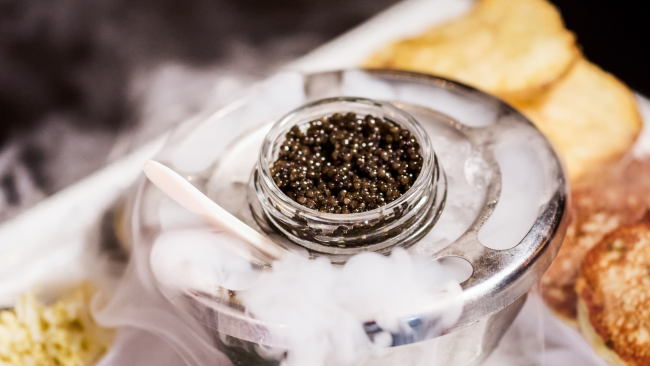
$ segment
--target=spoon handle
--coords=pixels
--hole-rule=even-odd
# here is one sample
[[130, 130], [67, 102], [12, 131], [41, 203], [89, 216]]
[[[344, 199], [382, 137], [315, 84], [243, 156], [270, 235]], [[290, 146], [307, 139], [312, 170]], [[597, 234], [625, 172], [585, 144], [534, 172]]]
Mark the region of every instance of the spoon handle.
[[264, 254], [272, 259], [279, 259], [286, 254], [286, 250], [253, 229], [228, 212], [201, 192], [184, 178], [169, 168], [155, 161], [150, 160], [145, 164], [143, 171], [149, 180], [171, 198], [184, 207], [213, 225], [226, 230], [236, 235]]

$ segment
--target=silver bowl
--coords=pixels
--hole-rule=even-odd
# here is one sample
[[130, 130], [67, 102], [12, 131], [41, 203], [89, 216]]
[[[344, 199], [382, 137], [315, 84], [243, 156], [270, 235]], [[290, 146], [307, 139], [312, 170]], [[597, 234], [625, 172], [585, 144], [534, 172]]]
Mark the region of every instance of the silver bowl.
[[[461, 232], [449, 245], [416, 245], [410, 249], [433, 260], [452, 257], [460, 258], [472, 266], [471, 276], [462, 282], [464, 306], [460, 320], [450, 328], [430, 331], [439, 326], [435, 317], [419, 314], [403, 319], [415, 332], [393, 335], [393, 347], [380, 358], [369, 360], [371, 365], [413, 365], [426, 351], [437, 350], [431, 358], [431, 364], [476, 365], [491, 353], [522, 307], [527, 292], [549, 267], [559, 249], [565, 234], [568, 218], [566, 214], [568, 185], [562, 165], [548, 141], [523, 115], [499, 99], [462, 84], [429, 75], [383, 70], [343, 70], [305, 75], [289, 73], [272, 79], [249, 97], [226, 108], [199, 124], [181, 127], [172, 137], [157, 159], [183, 175], [223, 207], [260, 232], [270, 231], [261, 229], [247, 205], [249, 177], [255, 165], [260, 144], [273, 122], [286, 113], [310, 101], [337, 96], [351, 96], [382, 100], [413, 115], [429, 132], [446, 136], [452, 150], [461, 147], [481, 160], [485, 181], [479, 191], [466, 191], [481, 202], [473, 209], [468, 209]], [[282, 341], [274, 338], [272, 330], [281, 324], [269, 324], [250, 317], [229, 290], [218, 289], [209, 293], [196, 288], [176, 289], [157, 283], [158, 287], [170, 302], [205, 326], [213, 335], [215, 345], [235, 360], [243, 357], [245, 364], [277, 364], [277, 359], [268, 359], [257, 354], [259, 344], [273, 350], [286, 348]], [[502, 199], [502, 189], [512, 189], [512, 171], [506, 178], [498, 160], [499, 149], [508, 144], [524, 146], [535, 161], [542, 193], [536, 207], [523, 207], [534, 214], [529, 225], [491, 226], [490, 230], [507, 230], [521, 232], [521, 237], [509, 247], [492, 249], [481, 243], [485, 229]], [[134, 230], [135, 245], [150, 249], [155, 238], [163, 230], [156, 209], [164, 196], [149, 183], [143, 181], [132, 211], [137, 218]], [[446, 166], [449, 191], [447, 206], [455, 186], [457, 197], [463, 197], [458, 173]], [[270, 236], [287, 247], [293, 246], [280, 236]], [[367, 323], [367, 332], [377, 331]]]

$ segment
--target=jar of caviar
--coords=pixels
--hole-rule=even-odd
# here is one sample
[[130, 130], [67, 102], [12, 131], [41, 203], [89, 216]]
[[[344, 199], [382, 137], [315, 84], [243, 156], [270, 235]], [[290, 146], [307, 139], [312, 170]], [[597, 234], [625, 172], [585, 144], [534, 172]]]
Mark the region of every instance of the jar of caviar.
[[[307, 104], [291, 112], [279, 120], [268, 133], [261, 148], [257, 165], [252, 177], [249, 199], [254, 216], [261, 228], [269, 234], [306, 248], [314, 255], [326, 255], [334, 262], [343, 262], [350, 256], [365, 251], [388, 253], [394, 246], [408, 247], [423, 237], [436, 222], [444, 206], [446, 194], [446, 178], [433, 150], [429, 136], [413, 117], [389, 103], [360, 98], [341, 97], [321, 100]], [[301, 154], [309, 157], [300, 159]]]

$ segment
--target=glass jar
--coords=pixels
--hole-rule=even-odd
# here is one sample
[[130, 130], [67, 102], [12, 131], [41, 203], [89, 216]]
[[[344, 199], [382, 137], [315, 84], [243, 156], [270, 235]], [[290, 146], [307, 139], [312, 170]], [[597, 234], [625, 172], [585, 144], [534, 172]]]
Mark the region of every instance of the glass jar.
[[[443, 209], [446, 196], [446, 178], [432, 147], [431, 140], [420, 124], [408, 113], [388, 103], [362, 98], [338, 97], [315, 101], [292, 111], [277, 122], [266, 136], [260, 151], [258, 162], [251, 179], [249, 201], [257, 222], [264, 231], [271, 235], [279, 235], [306, 249], [313, 255], [326, 255], [334, 262], [344, 262], [348, 257], [363, 251], [387, 253], [394, 247], [410, 247], [432, 228]], [[270, 169], [277, 158], [286, 134], [292, 127], [297, 126], [304, 131], [310, 122], [332, 114], [350, 112], [363, 116], [370, 115], [395, 123], [408, 130], [419, 141], [423, 162], [420, 175], [409, 189], [397, 199], [381, 207], [367, 212], [347, 214], [325, 213], [306, 208], [286, 196], [273, 181]]]

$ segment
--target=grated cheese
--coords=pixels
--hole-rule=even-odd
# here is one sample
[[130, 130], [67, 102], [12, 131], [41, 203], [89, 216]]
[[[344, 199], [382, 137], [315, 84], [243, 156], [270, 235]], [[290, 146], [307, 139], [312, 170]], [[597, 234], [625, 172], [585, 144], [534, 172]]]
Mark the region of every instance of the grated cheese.
[[95, 364], [109, 348], [113, 337], [113, 331], [97, 326], [90, 313], [90, 302], [93, 292], [92, 287], [83, 282], [70, 295], [61, 299], [52, 305], [47, 306], [38, 301], [36, 291], [31, 291], [21, 296], [13, 309], [0, 311], [0, 366], [86, 366]]

